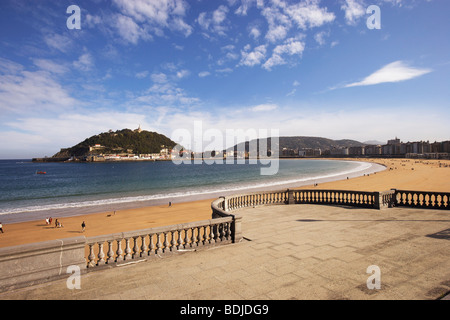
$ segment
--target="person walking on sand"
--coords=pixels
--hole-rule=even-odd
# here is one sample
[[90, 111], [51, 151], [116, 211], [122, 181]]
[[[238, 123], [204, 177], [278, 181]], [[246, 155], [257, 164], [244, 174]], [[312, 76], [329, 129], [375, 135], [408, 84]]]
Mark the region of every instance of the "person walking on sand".
[[48, 225], [49, 223], [49, 218], [44, 219], [46, 220], [46, 224]]
[[4, 233], [3, 227], [1, 221], [0, 223], [0, 229], [1, 233]]
[[86, 231], [85, 230], [85, 225], [86, 227], [85, 222], [84, 220], [81, 225], [82, 227], [82, 232]]

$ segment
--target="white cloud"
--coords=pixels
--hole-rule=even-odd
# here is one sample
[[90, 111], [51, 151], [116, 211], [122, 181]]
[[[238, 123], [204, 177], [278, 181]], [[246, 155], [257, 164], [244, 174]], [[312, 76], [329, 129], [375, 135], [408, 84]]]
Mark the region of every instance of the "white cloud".
[[68, 52], [72, 46], [73, 44], [72, 39], [63, 35], [57, 34], [49, 34], [44, 37], [44, 41], [50, 48], [59, 50], [60, 51], [64, 53]]
[[53, 62], [53, 61], [46, 59], [33, 59], [33, 63], [42, 70], [57, 74], [63, 74], [67, 72], [69, 70], [65, 65]]
[[286, 12], [297, 25], [301, 29], [305, 30], [310, 28], [319, 27], [327, 23], [334, 21], [335, 17], [334, 13], [327, 11], [327, 8], [319, 8], [319, 0], [310, 0], [305, 2], [300, 2], [286, 7]]
[[202, 71], [204, 72], [201, 72], [197, 75], [201, 78], [206, 77], [210, 75], [210, 72], [206, 71]]
[[350, 25], [355, 25], [360, 18], [366, 14], [366, 10], [367, 6], [365, 5], [363, 0], [345, 0], [345, 2], [341, 7], [341, 8], [345, 13], [345, 15], [346, 23]]
[[[47, 71], [40, 70], [35, 72], [25, 71], [23, 67], [16, 63], [9, 62], [9, 60], [0, 59], [0, 70], [2, 73], [0, 76], [0, 109], [4, 114], [8, 112], [22, 114], [32, 114], [35, 112], [41, 113], [45, 111], [60, 112], [74, 106], [79, 103], [76, 99], [72, 98], [68, 91], [57, 81], [54, 78], [54, 74]], [[38, 64], [45, 65], [47, 62], [38, 60]], [[55, 67], [47, 64], [46, 68], [53, 68]]]
[[281, 65], [286, 63], [285, 59], [281, 56], [286, 55], [292, 56], [295, 55], [301, 56], [305, 48], [305, 43], [295, 38], [289, 38], [281, 45], [279, 45], [274, 48], [272, 56], [263, 64], [263, 68], [267, 70], [271, 70], [274, 66]]
[[229, 10], [226, 6], [220, 5], [216, 10], [211, 13], [205, 12], [200, 13], [197, 19], [197, 23], [206, 31], [208, 31], [224, 36], [226, 30], [227, 32], [227, 27], [223, 24], [226, 20], [226, 16]]
[[318, 44], [322, 46], [323, 45], [325, 44], [325, 37], [328, 36], [328, 33], [324, 31], [323, 31], [316, 33], [314, 36], [314, 38]]
[[89, 53], [85, 53], [81, 55], [78, 60], [73, 62], [73, 66], [77, 69], [83, 71], [89, 71], [92, 67], [94, 65], [92, 55]]
[[263, 9], [261, 13], [266, 19], [268, 23], [268, 31], [265, 36], [268, 41], [272, 43], [285, 38], [288, 32], [291, 27], [291, 22], [288, 16], [282, 13], [279, 8], [273, 6], [271, 7], [267, 7]]
[[257, 47], [252, 51], [248, 51], [249, 49], [247, 45], [241, 52], [241, 60], [239, 64], [239, 65], [250, 66], [250, 67], [256, 65], [261, 64], [262, 62], [265, 58], [266, 51], [266, 47], [265, 45], [261, 45]]
[[168, 81], [167, 76], [166, 74], [162, 73], [155, 73], [151, 75], [151, 78], [153, 82], [163, 84], [161, 83], [166, 83]]
[[147, 40], [152, 38], [145, 28], [140, 27], [132, 18], [121, 14], [116, 14], [114, 21], [114, 25], [118, 32], [121, 37], [126, 41], [132, 44], [137, 44], [140, 39]]
[[241, 0], [241, 5], [236, 9], [235, 14], [239, 15], [246, 16], [249, 9], [251, 7], [252, 7], [254, 3], [259, 8], [263, 7], [264, 3], [264, 1], [262, 0]]
[[263, 112], [270, 111], [274, 110], [278, 108], [278, 106], [274, 104], [262, 104], [250, 108], [250, 111], [255, 112]]
[[131, 101], [130, 100], [129, 106], [136, 107], [140, 107], [144, 105], [155, 107], [159, 106], [176, 107], [184, 108], [201, 102], [198, 98], [188, 96], [186, 92], [181, 88], [177, 87], [174, 83], [169, 81], [165, 75], [161, 73], [162, 74], [153, 74], [151, 77], [155, 83], [148, 89], [144, 93], [140, 94]]
[[141, 79], [142, 79], [148, 76], [148, 71], [141, 71], [143, 72], [139, 72], [135, 74], [136, 78]]
[[351, 87], [373, 85], [385, 83], [399, 82], [409, 80], [414, 78], [419, 77], [432, 71], [431, 69], [423, 69], [411, 67], [406, 64], [402, 61], [396, 61], [385, 66], [371, 74], [361, 81], [352, 83], [345, 85], [346, 88]]
[[181, 70], [176, 73], [177, 78], [181, 79], [186, 77], [189, 76], [190, 72], [187, 70]]
[[134, 129], [140, 124], [147, 130], [151, 128], [144, 114], [108, 111], [109, 112], [62, 113], [55, 117], [24, 117], [8, 123], [8, 126], [14, 130], [3, 131], [2, 136], [6, 138], [0, 140], [0, 158], [11, 157], [27, 158], [36, 157], [51, 156], [60, 150], [60, 148], [70, 147], [90, 136], [107, 131], [110, 129], [115, 130], [126, 128]]
[[319, 0], [311, 0], [290, 4], [286, 1], [281, 0], [271, 1], [271, 6], [265, 7], [261, 13], [266, 18], [269, 27], [266, 36], [268, 41], [273, 43], [285, 39], [288, 35], [291, 28], [296, 25], [298, 29], [305, 30], [321, 26], [327, 23], [333, 22], [336, 19], [334, 13], [328, 11], [326, 7], [319, 7]]
[[189, 36], [192, 32], [192, 27], [186, 23], [183, 19], [188, 8], [188, 3], [183, 0], [167, 0], [163, 1], [141, 0], [135, 0], [131, 1], [123, 0], [113, 0], [113, 1], [123, 14], [133, 19], [137, 23], [150, 26], [155, 28], [154, 31], [156, 34], [161, 35], [161, 30], [166, 28], [177, 31], [182, 32], [185, 36]]
[[256, 40], [257, 39], [260, 37], [261, 33], [257, 27], [252, 27], [249, 33], [250, 36]]

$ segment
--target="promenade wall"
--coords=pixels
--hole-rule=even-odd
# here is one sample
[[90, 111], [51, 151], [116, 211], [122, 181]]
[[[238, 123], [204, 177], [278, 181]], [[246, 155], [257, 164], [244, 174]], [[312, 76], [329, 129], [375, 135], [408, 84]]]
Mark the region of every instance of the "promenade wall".
[[218, 198], [211, 203], [212, 219], [188, 223], [92, 237], [77, 237], [4, 248], [0, 248], [0, 291], [23, 287], [70, 276], [69, 267], [75, 266], [82, 273], [160, 258], [176, 254], [240, 242], [243, 238], [241, 221], [243, 217], [238, 213], [241, 208], [272, 205], [314, 204], [346, 206], [368, 208], [379, 210], [397, 206], [426, 209], [450, 210], [450, 193], [400, 190], [393, 189], [381, 192], [368, 192], [337, 190], [287, 190], [249, 193]]

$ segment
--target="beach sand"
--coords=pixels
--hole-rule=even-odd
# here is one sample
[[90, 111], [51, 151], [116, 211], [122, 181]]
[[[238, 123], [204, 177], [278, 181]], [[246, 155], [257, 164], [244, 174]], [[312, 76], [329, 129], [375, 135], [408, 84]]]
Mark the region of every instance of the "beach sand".
[[[98, 213], [68, 217], [59, 218], [64, 228], [54, 228], [55, 220], [59, 217], [53, 217], [52, 225], [47, 225], [44, 219], [33, 221], [8, 224], [3, 223], [4, 234], [0, 234], [0, 247], [4, 247], [37, 242], [81, 236], [87, 237], [143, 229], [160, 226], [210, 219], [211, 215], [211, 203], [214, 199], [178, 203], [173, 202], [170, 208], [168, 204], [121, 210]], [[323, 189], [372, 191], [383, 191], [393, 188], [407, 190], [434, 191], [439, 192], [450, 192], [450, 160], [398, 159], [352, 159], [350, 160], [375, 162], [386, 166], [386, 170], [364, 176], [336, 181], [320, 183], [316, 186], [311, 185], [299, 187], [298, 189], [306, 189], [310, 188]], [[81, 225], [84, 220], [86, 224], [86, 229], [83, 233]]]

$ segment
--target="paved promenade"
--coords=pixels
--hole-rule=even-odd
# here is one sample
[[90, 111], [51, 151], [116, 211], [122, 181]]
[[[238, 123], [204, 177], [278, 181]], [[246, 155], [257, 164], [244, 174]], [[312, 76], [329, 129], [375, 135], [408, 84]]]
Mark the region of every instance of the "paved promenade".
[[[81, 277], [81, 290], [68, 290], [65, 279], [0, 294], [0, 299], [182, 299], [190, 300], [217, 299], [415, 299], [437, 299], [450, 291], [450, 211], [393, 208], [379, 211], [378, 210], [314, 205], [283, 205], [242, 209], [244, 239], [241, 243], [194, 252], [188, 252], [150, 261], [90, 272]], [[381, 288], [368, 290], [367, 281], [371, 274], [367, 273], [367, 268], [373, 265], [379, 267]]]

